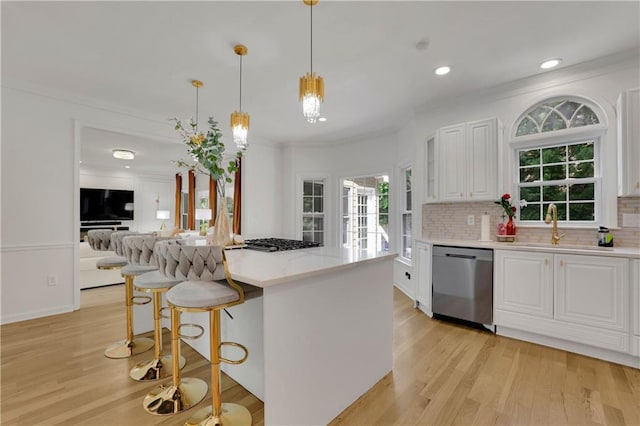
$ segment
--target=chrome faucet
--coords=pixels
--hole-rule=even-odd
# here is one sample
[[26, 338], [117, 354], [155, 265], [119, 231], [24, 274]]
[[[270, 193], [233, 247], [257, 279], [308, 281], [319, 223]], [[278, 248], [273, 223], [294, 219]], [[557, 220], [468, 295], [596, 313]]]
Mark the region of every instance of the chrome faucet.
[[557, 216], [557, 208], [555, 204], [551, 203], [548, 207], [546, 216], [545, 223], [549, 224], [553, 220], [552, 232], [551, 243], [553, 245], [557, 245], [560, 239], [566, 235], [564, 234], [558, 235]]

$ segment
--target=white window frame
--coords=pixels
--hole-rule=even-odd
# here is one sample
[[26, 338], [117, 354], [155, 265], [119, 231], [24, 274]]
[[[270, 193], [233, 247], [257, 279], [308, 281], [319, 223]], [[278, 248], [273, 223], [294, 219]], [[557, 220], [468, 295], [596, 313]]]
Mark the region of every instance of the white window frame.
[[[346, 237], [343, 227], [343, 222], [345, 215], [343, 208], [343, 189], [345, 186], [345, 181], [349, 181], [360, 178], [386, 176], [389, 180], [389, 208], [387, 214], [387, 225], [388, 229], [386, 234], [388, 244], [387, 251], [392, 251], [394, 229], [393, 222], [394, 212], [393, 203], [394, 199], [392, 195], [394, 191], [392, 187], [393, 183], [393, 179], [390, 172], [387, 171], [378, 173], [369, 173], [339, 178], [339, 199], [338, 208], [340, 221], [339, 222], [338, 245], [342, 247], [352, 248], [352, 243], [343, 243]], [[377, 189], [375, 190], [376, 200], [374, 210], [375, 213], [369, 213], [366, 215], [375, 217], [375, 228], [374, 232], [367, 232], [370, 234], [375, 234], [376, 246], [382, 241], [383, 235], [377, 229], [379, 222], [379, 213], [377, 201]], [[351, 225], [351, 229], [357, 229], [357, 223], [352, 220]], [[367, 224], [370, 228], [371, 226], [367, 217]], [[371, 247], [366, 248], [371, 250]]]
[[[398, 226], [399, 232], [399, 257], [407, 263], [411, 263], [411, 255], [413, 240], [413, 217], [412, 210], [414, 202], [413, 203], [414, 181], [414, 176], [413, 169], [411, 164], [405, 164], [400, 167], [400, 178], [399, 193], [402, 195], [399, 197], [399, 222]], [[404, 232], [404, 220], [405, 216], [409, 216], [411, 220], [410, 234], [406, 235]], [[405, 256], [405, 249], [404, 240], [407, 235], [409, 238], [409, 243], [407, 248], [409, 249], [409, 257]], [[411, 183], [408, 191], [406, 181], [406, 174], [408, 170], [411, 175], [410, 180]], [[410, 192], [411, 202], [411, 209], [407, 209], [407, 192]]]
[[[564, 145], [593, 139], [594, 145], [595, 203], [595, 216], [594, 221], [582, 222], [574, 221], [570, 222], [564, 221], [560, 222], [564, 228], [592, 228], [607, 224], [613, 227], [617, 226], [617, 204], [610, 207], [611, 202], [617, 203], [616, 194], [606, 187], [603, 180], [617, 180], [616, 170], [608, 170], [606, 165], [611, 163], [611, 155], [615, 156], [616, 149], [615, 138], [612, 142], [605, 110], [597, 104], [581, 97], [571, 96], [555, 96], [541, 99], [526, 107], [514, 122], [510, 133], [511, 137], [509, 145], [511, 162], [510, 169], [512, 187], [511, 191], [516, 200], [520, 200], [519, 189], [519, 164], [518, 151], [522, 149], [542, 148], [551, 146]], [[517, 127], [524, 114], [534, 105], [562, 97], [571, 100], [575, 99], [588, 105], [598, 116], [600, 123], [591, 125], [515, 137]], [[542, 217], [539, 222], [533, 221], [526, 221], [521, 225], [527, 227], [547, 227]]]
[[[326, 212], [327, 208], [326, 204], [327, 196], [326, 192], [328, 187], [326, 178], [302, 178], [300, 192], [300, 212], [301, 210], [299, 231], [300, 235], [300, 239], [304, 239], [304, 218], [312, 218], [313, 222], [313, 228], [311, 232], [313, 233], [313, 241], [317, 241], [315, 237], [316, 233], [322, 231], [322, 237], [321, 246], [326, 246], [327, 226]], [[323, 188], [322, 195], [322, 212], [304, 212], [304, 186], [305, 182], [311, 182], [312, 184], [321, 183]], [[316, 230], [315, 228], [315, 218], [322, 218], [322, 230]]]

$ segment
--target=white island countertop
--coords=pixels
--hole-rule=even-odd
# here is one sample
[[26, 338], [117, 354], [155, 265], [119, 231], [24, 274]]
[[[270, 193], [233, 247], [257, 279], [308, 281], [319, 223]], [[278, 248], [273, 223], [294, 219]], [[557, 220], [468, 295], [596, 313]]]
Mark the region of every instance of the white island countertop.
[[250, 249], [232, 250], [227, 250], [226, 255], [230, 272], [233, 279], [262, 288], [349, 268], [357, 265], [396, 257], [398, 253], [348, 249], [343, 248], [320, 247], [277, 252], [264, 252]]

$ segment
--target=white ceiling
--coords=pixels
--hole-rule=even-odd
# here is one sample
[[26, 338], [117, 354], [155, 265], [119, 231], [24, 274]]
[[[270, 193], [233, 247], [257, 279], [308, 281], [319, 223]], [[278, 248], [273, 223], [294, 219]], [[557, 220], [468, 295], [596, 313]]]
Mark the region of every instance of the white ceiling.
[[[313, 10], [313, 67], [325, 80], [326, 99], [321, 112], [329, 121], [312, 125], [304, 121], [298, 101], [298, 78], [309, 70], [309, 7], [298, 1], [164, 2], [2, 2], [2, 82], [47, 88], [139, 111], [161, 118], [193, 116], [196, 90], [189, 84], [194, 77], [206, 83], [200, 92], [200, 121], [211, 115], [221, 122], [223, 133], [229, 134], [228, 116], [238, 106], [239, 60], [233, 51], [234, 44], [244, 43], [250, 52], [243, 60], [243, 109], [251, 114], [250, 143], [252, 137], [279, 143], [318, 143], [346, 139], [401, 125], [411, 110], [425, 105], [541, 73], [539, 62], [554, 57], [563, 57], [561, 68], [640, 47], [640, 2], [612, 2], [539, 1], [529, 2], [333, 1], [321, 0]], [[442, 64], [452, 65], [451, 75], [436, 78], [432, 70]], [[427, 50], [417, 50], [416, 43], [428, 40]]]

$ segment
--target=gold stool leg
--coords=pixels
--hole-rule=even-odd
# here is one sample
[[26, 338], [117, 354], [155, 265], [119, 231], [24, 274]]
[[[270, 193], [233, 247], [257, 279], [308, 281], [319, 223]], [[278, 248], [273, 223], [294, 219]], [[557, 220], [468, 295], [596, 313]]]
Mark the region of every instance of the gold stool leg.
[[105, 350], [104, 355], [109, 358], [117, 359], [130, 357], [144, 352], [152, 348], [154, 343], [152, 339], [140, 337], [134, 339], [132, 326], [133, 322], [133, 311], [132, 307], [133, 303], [133, 275], [124, 275], [125, 281], [126, 324], [127, 331], [127, 336], [126, 340], [115, 343], [111, 345]]
[[210, 311], [210, 323], [211, 333], [210, 340], [211, 362], [211, 373], [212, 405], [199, 410], [184, 424], [187, 426], [251, 426], [252, 422], [252, 417], [247, 408], [241, 405], [232, 403], [222, 403], [221, 392], [220, 367], [220, 309]]
[[150, 393], [146, 395], [143, 401], [143, 407], [148, 413], [156, 415], [169, 415], [178, 413], [188, 409], [199, 403], [206, 395], [208, 388], [206, 382], [200, 379], [192, 378], [187, 378], [181, 379], [179, 362], [180, 358], [180, 340], [178, 331], [180, 323], [180, 311], [172, 307], [171, 311], [172, 357], [172, 373], [173, 377], [172, 381], [156, 387]]
[[[171, 355], [162, 356], [162, 348], [163, 350], [162, 337], [161, 318], [160, 314], [161, 308], [161, 293], [167, 290], [153, 290], [154, 317], [154, 359], [142, 361], [132, 368], [130, 372], [130, 377], [135, 380], [140, 381], [149, 381], [163, 379], [171, 376], [173, 363]], [[186, 363], [185, 357], [179, 356], [179, 369], [182, 369]]]

